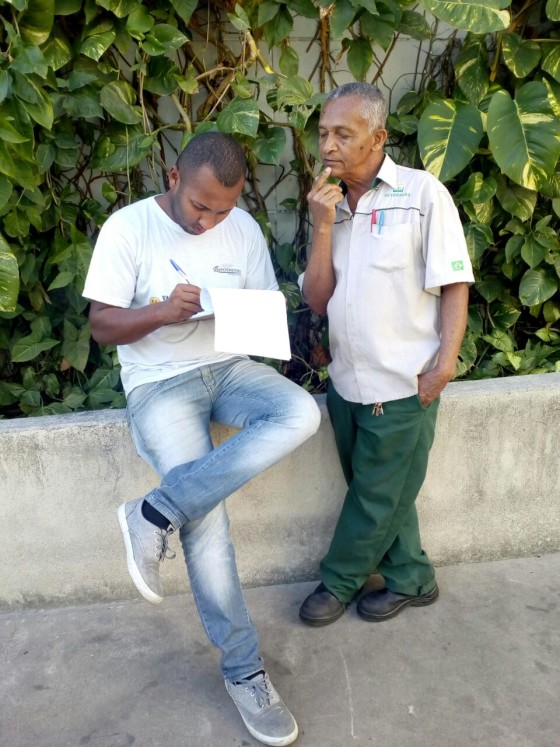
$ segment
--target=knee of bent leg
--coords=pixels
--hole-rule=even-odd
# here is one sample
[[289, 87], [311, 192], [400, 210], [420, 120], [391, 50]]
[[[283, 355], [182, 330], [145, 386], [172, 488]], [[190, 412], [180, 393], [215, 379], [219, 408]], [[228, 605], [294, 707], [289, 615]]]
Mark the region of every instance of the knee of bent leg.
[[299, 388], [298, 395], [292, 404], [293, 422], [294, 426], [298, 431], [302, 441], [310, 437], [318, 431], [321, 421], [321, 412], [314, 397], [303, 389]]

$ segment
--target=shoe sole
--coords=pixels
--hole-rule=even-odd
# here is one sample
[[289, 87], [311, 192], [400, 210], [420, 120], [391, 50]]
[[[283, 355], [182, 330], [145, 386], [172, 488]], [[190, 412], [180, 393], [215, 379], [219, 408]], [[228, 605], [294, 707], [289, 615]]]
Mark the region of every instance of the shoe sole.
[[364, 612], [358, 607], [357, 611], [359, 616], [366, 621], [371, 622], [379, 622], [391, 619], [398, 615], [402, 610], [408, 606], [415, 607], [422, 607], [431, 605], [439, 598], [439, 590], [437, 586], [430, 593], [420, 598], [418, 597], [408, 600], [404, 600], [390, 612], [384, 615], [374, 615]]
[[310, 618], [305, 616], [300, 611], [299, 615], [300, 619], [306, 624], [312, 627], [322, 627], [330, 624], [335, 622], [342, 617], [345, 611], [345, 608], [343, 608], [337, 612], [337, 614], [325, 619]]
[[122, 532], [125, 544], [127, 556], [127, 568], [130, 576], [141, 595], [149, 602], [155, 605], [160, 604], [163, 600], [163, 598], [154, 593], [145, 582], [134, 560], [134, 555], [126, 515], [126, 503], [122, 503], [119, 507], [117, 512], [119, 524]]
[[262, 743], [271, 747], [285, 747], [293, 743], [298, 738], [298, 727], [296, 722], [295, 730], [289, 736], [276, 738], [269, 737], [260, 733], [246, 722], [242, 714], [240, 714], [249, 733], [256, 739]]

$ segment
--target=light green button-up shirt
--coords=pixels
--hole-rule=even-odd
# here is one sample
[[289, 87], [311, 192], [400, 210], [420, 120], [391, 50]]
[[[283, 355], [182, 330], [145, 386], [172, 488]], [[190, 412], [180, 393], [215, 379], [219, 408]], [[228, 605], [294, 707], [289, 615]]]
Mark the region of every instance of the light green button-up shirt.
[[328, 305], [330, 347], [332, 359], [328, 372], [337, 391], [345, 400], [366, 404], [391, 401], [411, 396], [418, 392], [417, 375], [435, 367], [440, 343], [440, 305], [441, 287], [447, 284], [475, 281], [458, 212], [448, 191], [440, 182], [427, 172], [400, 166], [386, 155], [373, 187], [360, 200], [353, 216], [346, 199], [337, 206], [337, 215], [333, 230], [333, 258], [336, 286]]

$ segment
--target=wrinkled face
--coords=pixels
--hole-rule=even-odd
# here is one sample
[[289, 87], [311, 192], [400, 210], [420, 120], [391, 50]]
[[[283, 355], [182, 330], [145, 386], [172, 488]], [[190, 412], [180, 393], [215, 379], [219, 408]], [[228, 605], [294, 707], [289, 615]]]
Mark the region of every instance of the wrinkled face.
[[211, 168], [205, 165], [193, 172], [181, 173], [174, 165], [169, 174], [168, 212], [173, 220], [185, 231], [190, 234], [199, 235], [213, 228], [225, 219], [234, 207], [241, 193], [245, 178], [240, 179], [238, 183], [232, 187], [225, 187], [215, 177]]
[[323, 108], [319, 123], [319, 149], [324, 166], [332, 168], [332, 176], [346, 181], [359, 179], [378, 167], [383, 158], [382, 148], [386, 138], [386, 131], [382, 128], [369, 132], [369, 123], [360, 112], [361, 97], [350, 95], [329, 101]]

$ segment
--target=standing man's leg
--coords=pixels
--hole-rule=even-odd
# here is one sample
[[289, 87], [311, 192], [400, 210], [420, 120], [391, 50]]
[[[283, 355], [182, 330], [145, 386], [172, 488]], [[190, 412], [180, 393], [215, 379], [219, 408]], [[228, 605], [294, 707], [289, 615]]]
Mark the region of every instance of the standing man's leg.
[[310, 625], [323, 625], [332, 622], [342, 615], [346, 606], [356, 595], [371, 572], [377, 568], [382, 574], [383, 558], [403, 531], [399, 545], [403, 554], [398, 560], [399, 582], [404, 588], [394, 590], [420, 595], [432, 590], [435, 585], [433, 569], [421, 547], [417, 525], [408, 517], [425, 476], [428, 453], [433, 441], [437, 402], [424, 409], [417, 396], [384, 404], [384, 415], [375, 416], [372, 407], [345, 402], [332, 387], [329, 391], [329, 410], [337, 436], [337, 443], [344, 443], [344, 435], [352, 437], [351, 421], [356, 428], [350, 463], [346, 452], [341, 455], [345, 473], [350, 479], [348, 492], [327, 554], [321, 563], [321, 586], [305, 600], [300, 611], [301, 618]]

